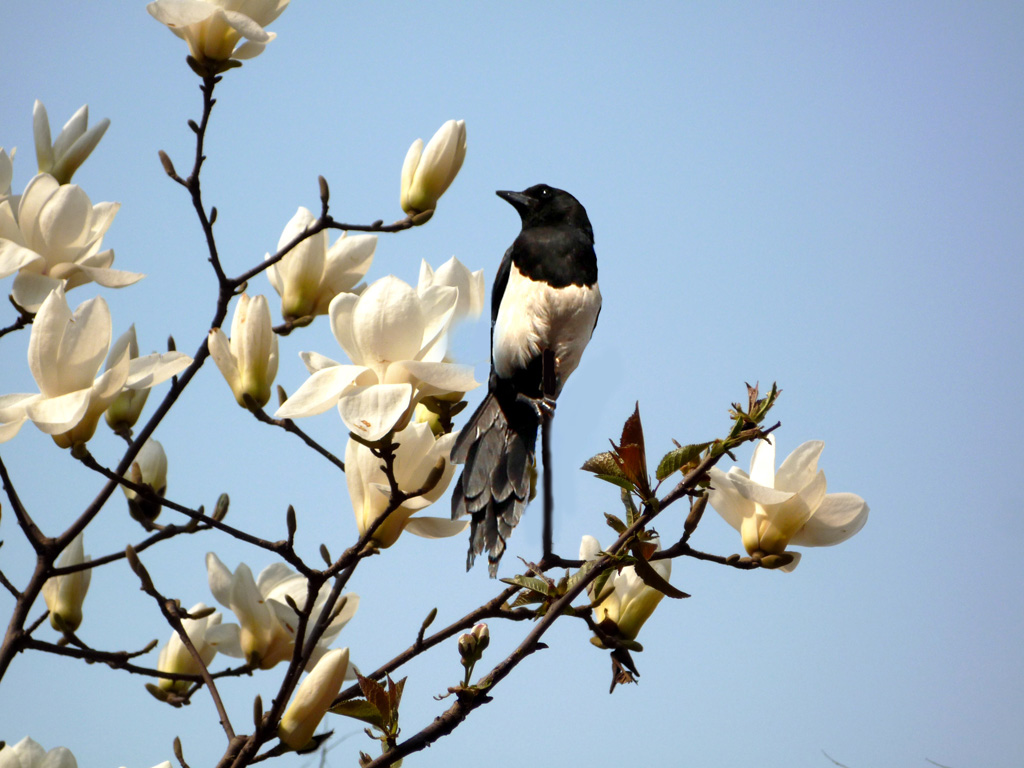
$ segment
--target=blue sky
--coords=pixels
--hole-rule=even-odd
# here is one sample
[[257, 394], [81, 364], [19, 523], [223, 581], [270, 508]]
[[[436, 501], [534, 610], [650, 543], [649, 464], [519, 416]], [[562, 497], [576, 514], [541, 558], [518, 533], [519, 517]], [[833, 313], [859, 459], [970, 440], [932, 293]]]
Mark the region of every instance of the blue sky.
[[[725, 434], [728, 404], [742, 396], [744, 381], [780, 382], [779, 453], [820, 438], [830, 491], [856, 491], [872, 506], [862, 533], [835, 549], [808, 550], [794, 574], [741, 572], [702, 562], [676, 561], [671, 581], [694, 597], [662, 604], [641, 634], [640, 683], [607, 695], [609, 664], [578, 622], [566, 622], [462, 729], [406, 764], [438, 767], [473, 756], [496, 766], [558, 763], [829, 766], [822, 750], [851, 768], [927, 765], [1013, 767], [1023, 764], [1024, 664], [1017, 395], [1023, 377], [1024, 9], [1017, 3], [644, 4], [295, 3], [273, 26], [279, 39], [219, 85], [203, 179], [228, 273], [239, 273], [264, 257], [299, 204], [316, 209], [318, 173], [330, 180], [334, 216], [357, 223], [398, 219], [398, 175], [407, 146], [451, 118], [466, 119], [469, 147], [464, 169], [427, 226], [380, 240], [370, 279], [391, 273], [413, 282], [422, 258], [437, 266], [454, 254], [490, 279], [519, 222], [494, 192], [544, 182], [570, 190], [586, 206], [594, 226], [604, 307], [592, 344], [559, 403], [555, 425], [556, 549], [572, 555], [585, 532], [609, 541], [602, 514], [618, 507], [616, 491], [576, 468], [606, 445], [639, 400], [650, 452]], [[160, 171], [158, 148], [186, 168], [201, 98], [182, 43], [149, 17], [142, 3], [19, 3], [6, 10], [0, 145], [17, 147], [15, 192], [33, 175], [31, 108], [39, 97], [57, 129], [82, 103], [113, 124], [76, 179], [93, 199], [123, 203], [105, 242], [118, 254], [115, 266], [149, 275], [132, 289], [105, 291], [118, 333], [134, 321], [146, 352], [170, 334], [190, 353], [204, 337], [216, 293], [189, 201]], [[356, 536], [345, 485], [328, 464], [235, 407], [225, 383], [210, 364], [156, 434], [170, 455], [170, 496], [194, 506], [231, 492], [231, 521], [268, 538], [282, 538], [287, 504], [298, 510], [302, 550], [313, 558], [321, 541], [337, 554]], [[180, 734], [192, 765], [212, 762], [224, 747], [208, 697], [179, 712], [156, 703], [133, 676], [60, 660], [22, 655], [0, 687], [0, 738], [71, 747], [81, 765], [146, 767], [171, 757], [170, 741]], [[404, 539], [360, 570], [351, 587], [364, 597], [340, 641], [369, 669], [408, 645], [431, 606], [449, 621], [494, 594], [483, 569], [464, 574], [464, 541]], [[96, 478], [29, 426], [0, 452], [46, 531], [61, 531], [100, 486]], [[136, 649], [170, 632], [120, 565], [95, 574], [81, 634], [99, 647]], [[186, 604], [211, 600], [202, 563], [206, 550], [259, 569], [269, 561], [238, 544], [207, 535], [146, 557], [157, 580]], [[460, 675], [455, 646], [410, 666], [402, 733], [411, 735], [446, 706], [432, 699]], [[293, 392], [305, 378], [298, 351], [340, 352], [323, 322], [281, 341], [280, 383]], [[116, 499], [87, 536], [87, 552], [103, 555], [138, 537]], [[30, 389], [22, 333], [0, 341], [0, 394]], [[9, 513], [0, 524], [0, 568], [20, 584], [31, 561]], [[277, 670], [226, 691], [231, 716], [247, 724], [253, 695], [274, 689]], [[742, 548], [734, 530], [709, 513], [693, 544], [724, 555]], [[456, 352], [486, 377], [487, 329], [483, 323], [457, 332]], [[357, 749], [375, 751], [357, 724], [335, 721], [341, 741], [327, 762], [351, 766]], [[507, 556], [538, 556], [539, 508], [528, 511]], [[345, 449], [340, 420], [331, 412], [302, 424], [339, 453]], [[487, 662], [515, 646], [526, 628], [494, 623]], [[117, 441], [103, 433], [90, 446], [105, 463], [116, 463]], [[659, 518], [657, 528], [670, 540], [683, 528], [679, 513]], [[70, 293], [73, 306], [96, 293], [90, 285]], [[249, 291], [273, 293], [263, 277]]]

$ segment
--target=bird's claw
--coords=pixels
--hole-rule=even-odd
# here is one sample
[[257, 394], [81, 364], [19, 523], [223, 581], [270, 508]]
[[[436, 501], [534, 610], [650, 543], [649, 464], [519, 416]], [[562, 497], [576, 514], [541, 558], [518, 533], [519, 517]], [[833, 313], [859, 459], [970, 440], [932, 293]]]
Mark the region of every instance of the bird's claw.
[[537, 416], [538, 420], [542, 420], [547, 421], [552, 419], [555, 411], [556, 402], [555, 398], [545, 395], [535, 398], [521, 393], [517, 395], [517, 401], [530, 406]]

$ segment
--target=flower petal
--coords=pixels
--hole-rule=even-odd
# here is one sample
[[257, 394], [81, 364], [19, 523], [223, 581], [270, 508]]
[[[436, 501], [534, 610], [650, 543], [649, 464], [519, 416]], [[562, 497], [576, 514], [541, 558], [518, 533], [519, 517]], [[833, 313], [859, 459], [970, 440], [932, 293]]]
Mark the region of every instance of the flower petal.
[[458, 535], [468, 527], [469, 521], [465, 519], [456, 521], [444, 518], [414, 516], [408, 520], [404, 528], [405, 532], [429, 539], [447, 538]]
[[222, 606], [230, 608], [232, 574], [213, 552], [206, 554], [206, 565], [208, 573], [208, 583], [211, 591], [215, 598]]
[[6, 442], [16, 436], [25, 422], [29, 419], [23, 409], [20, 413], [12, 413], [6, 418], [0, 416], [0, 443]]
[[158, 21], [172, 28], [179, 28], [202, 22], [214, 14], [218, 9], [214, 4], [203, 0], [158, 0], [147, 5], [147, 11]]
[[412, 404], [412, 386], [408, 384], [381, 384], [356, 388], [342, 396], [338, 401], [338, 407], [342, 420], [351, 431], [368, 441], [374, 441], [383, 437], [396, 425]]
[[78, 269], [88, 277], [90, 281], [94, 282], [104, 287], [119, 288], [134, 284], [145, 277], [145, 274], [113, 269], [76, 265]]
[[775, 475], [775, 447], [773, 437], [769, 436], [757, 442], [751, 460], [751, 468], [749, 476], [753, 482], [772, 489], [775, 485], [774, 479]]
[[[394, 276], [387, 276], [374, 282], [358, 299], [352, 319], [351, 333], [363, 364], [371, 365], [375, 362], [413, 359], [419, 353], [428, 317], [419, 296], [408, 284]], [[453, 305], [458, 292], [449, 288], [453, 296]]]
[[353, 333], [353, 320], [357, 305], [361, 297], [350, 293], [339, 293], [331, 302], [328, 309], [328, 313], [332, 332], [341, 347], [353, 363], [361, 365], [365, 364], [359, 347]]
[[125, 385], [131, 389], [146, 389], [154, 386], [170, 378], [188, 367], [192, 362], [192, 358], [182, 352], [171, 351], [166, 353], [155, 353], [131, 360], [127, 379]]
[[816, 476], [818, 460], [824, 447], [824, 441], [808, 441], [796, 448], [782, 463], [775, 476], [775, 485], [777, 489], [796, 492], [810, 484]]
[[867, 521], [869, 508], [864, 499], [854, 493], [837, 493], [826, 495], [814, 514], [793, 538], [791, 544], [803, 546], [829, 546], [843, 542], [861, 530]]
[[[55, 395], [83, 388], [91, 384], [107, 354], [111, 342], [112, 324], [108, 306], [102, 298], [96, 297], [85, 302], [76, 309], [72, 318], [66, 325], [55, 355], [51, 349], [46, 350], [45, 364], [57, 367], [58, 389]], [[52, 372], [48, 377], [52, 385]], [[66, 316], [61, 312], [58, 317]], [[37, 364], [43, 364], [41, 359]]]
[[53, 146], [47, 111], [41, 101], [35, 100], [33, 111], [33, 127], [34, 139], [38, 168], [47, 170], [53, 167], [54, 159]]
[[218, 652], [234, 658], [243, 658], [244, 656], [241, 646], [240, 635], [240, 627], [236, 624], [231, 623], [212, 626], [207, 629], [205, 640], [208, 645], [213, 647]]
[[214, 328], [209, 331], [208, 340], [208, 349], [217, 367], [234, 393], [240, 388], [240, 376], [237, 361], [231, 351], [228, 339], [221, 328]]
[[[261, 571], [256, 582], [259, 592], [264, 595], [269, 596], [272, 590], [281, 589], [295, 597], [299, 595], [302, 599], [301, 603], [297, 597], [296, 602], [301, 606], [305, 598], [305, 580], [283, 563], [271, 563]], [[303, 592], [290, 593], [289, 588], [293, 586], [292, 581], [302, 585]]]
[[786, 565], [780, 567], [779, 570], [786, 572], [791, 572], [796, 569], [801, 559], [801, 553], [797, 552], [789, 552], [789, 554], [793, 556], [793, 560]]
[[708, 472], [712, 488], [709, 495], [709, 502], [719, 515], [737, 531], [741, 531], [744, 518], [753, 518], [755, 510], [753, 502], [741, 495], [732, 483], [731, 476], [716, 468], [712, 468]]
[[[70, 180], [74, 173], [88, 157], [102, 138], [110, 124], [110, 120], [105, 118], [91, 128], [78, 135], [70, 146], [54, 153], [58, 159], [52, 170], [53, 175], [57, 178], [66, 182]], [[64, 134], [63, 131], [57, 142], [59, 145]], [[87, 119], [87, 105], [79, 111], [85, 110]]]
[[22, 270], [18, 274], [14, 282], [11, 294], [15, 302], [20, 306], [31, 312], [38, 312], [48, 295], [62, 285], [63, 281], [29, 270]]
[[388, 383], [398, 382], [400, 371], [407, 371], [418, 385], [418, 392], [422, 395], [432, 395], [456, 392], [466, 392], [480, 386], [474, 377], [474, 370], [472, 366], [437, 362], [422, 362], [407, 360], [391, 364], [388, 369]]
[[741, 496], [757, 504], [768, 506], [783, 504], [798, 495], [793, 492], [781, 491], [769, 486], [760, 485], [753, 478], [749, 479], [733, 475], [730, 479], [733, 487]]
[[274, 418], [282, 419], [287, 418], [291, 419], [315, 415], [324, 412], [336, 403], [346, 388], [356, 380], [366, 369], [357, 365], [334, 365], [315, 372], [285, 402], [274, 414]]
[[91, 387], [55, 397], [41, 398], [32, 402], [26, 406], [26, 414], [36, 425], [40, 430], [47, 434], [58, 434], [69, 430], [80, 422], [85, 415], [89, 405], [92, 391]]
[[319, 353], [310, 351], [311, 352], [300, 352], [300, 357], [310, 374], [316, 373], [318, 371], [329, 367], [341, 365], [339, 363]]
[[45, 264], [45, 259], [38, 253], [10, 239], [0, 239], [0, 279], [4, 278], [27, 266], [34, 264]]
[[[432, 285], [421, 292], [420, 296], [426, 321], [422, 333], [422, 344], [416, 359], [427, 361], [441, 361], [447, 350], [447, 339], [446, 334], [451, 324], [458, 302], [459, 289], [443, 285]], [[405, 358], [391, 358], [394, 359], [409, 359]]]

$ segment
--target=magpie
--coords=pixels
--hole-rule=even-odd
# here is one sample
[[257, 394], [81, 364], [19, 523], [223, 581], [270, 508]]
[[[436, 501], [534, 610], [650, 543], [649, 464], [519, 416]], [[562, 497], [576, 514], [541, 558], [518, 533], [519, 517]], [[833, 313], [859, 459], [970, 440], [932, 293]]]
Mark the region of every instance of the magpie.
[[[452, 462], [465, 465], [452, 496], [452, 519], [472, 515], [467, 570], [471, 568], [477, 556], [487, 549], [490, 575], [494, 577], [506, 543], [530, 499], [537, 433], [542, 413], [551, 408], [567, 378], [575, 370], [596, 325], [601, 306], [593, 231], [584, 206], [567, 192], [540, 183], [521, 192], [497, 191], [497, 195], [512, 205], [521, 216], [522, 230], [504, 255], [493, 285], [491, 308], [491, 368], [487, 395], [457, 438], [451, 452]], [[543, 359], [549, 349], [555, 360], [555, 391], [543, 392]]]

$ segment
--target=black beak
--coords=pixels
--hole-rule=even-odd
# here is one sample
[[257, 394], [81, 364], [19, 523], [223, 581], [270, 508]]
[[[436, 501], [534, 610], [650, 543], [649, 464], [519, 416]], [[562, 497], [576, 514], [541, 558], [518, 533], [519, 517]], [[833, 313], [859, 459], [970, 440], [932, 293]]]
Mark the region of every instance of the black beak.
[[533, 207], [534, 201], [532, 198], [521, 192], [499, 190], [495, 192], [499, 197], [511, 204], [521, 215], [525, 215], [526, 212]]

